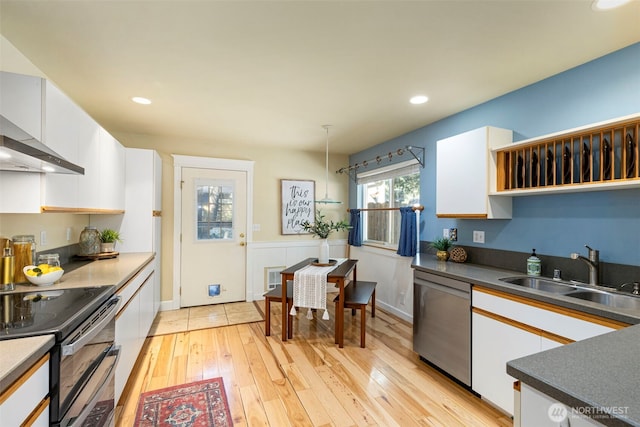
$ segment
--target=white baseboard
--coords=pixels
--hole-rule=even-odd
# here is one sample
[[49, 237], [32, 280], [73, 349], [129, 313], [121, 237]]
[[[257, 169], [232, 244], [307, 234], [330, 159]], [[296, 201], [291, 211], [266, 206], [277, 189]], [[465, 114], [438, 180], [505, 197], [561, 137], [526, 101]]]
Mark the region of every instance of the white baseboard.
[[383, 302], [376, 300], [376, 306], [391, 314], [392, 314], [412, 324], [413, 324], [413, 316], [409, 314], [399, 310], [396, 308]]

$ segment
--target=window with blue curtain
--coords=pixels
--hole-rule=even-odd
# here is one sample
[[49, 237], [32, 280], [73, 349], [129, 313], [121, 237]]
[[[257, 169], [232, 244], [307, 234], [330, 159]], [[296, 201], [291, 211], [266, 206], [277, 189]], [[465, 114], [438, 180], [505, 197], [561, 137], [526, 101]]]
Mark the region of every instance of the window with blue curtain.
[[410, 207], [420, 203], [420, 164], [414, 160], [399, 163], [365, 171], [357, 175], [358, 199], [358, 208], [364, 209], [379, 208], [394, 208], [389, 210], [367, 211], [362, 211], [360, 215], [360, 229], [363, 244], [397, 249], [400, 239], [401, 214], [398, 208], [408, 206]]

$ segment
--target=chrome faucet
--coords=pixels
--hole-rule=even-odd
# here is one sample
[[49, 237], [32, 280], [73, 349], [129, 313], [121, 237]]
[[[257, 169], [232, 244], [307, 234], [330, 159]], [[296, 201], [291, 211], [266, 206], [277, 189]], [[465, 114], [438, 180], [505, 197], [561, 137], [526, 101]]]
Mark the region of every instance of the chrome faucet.
[[599, 251], [593, 249], [587, 245], [584, 246], [588, 249], [588, 258], [583, 257], [578, 253], [571, 253], [571, 259], [579, 259], [585, 262], [589, 267], [589, 285], [599, 285]]

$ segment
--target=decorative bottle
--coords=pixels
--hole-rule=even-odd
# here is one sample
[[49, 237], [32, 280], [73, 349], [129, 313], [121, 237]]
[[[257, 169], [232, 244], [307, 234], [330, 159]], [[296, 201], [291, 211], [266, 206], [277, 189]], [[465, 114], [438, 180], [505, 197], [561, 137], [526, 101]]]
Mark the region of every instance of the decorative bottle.
[[14, 268], [15, 264], [10, 241], [6, 240], [5, 246], [6, 247], [2, 248], [3, 254], [0, 263], [0, 291], [10, 291], [15, 289], [14, 280]]
[[86, 226], [80, 234], [79, 243], [79, 255], [90, 255], [100, 253], [101, 249], [100, 246], [101, 242], [100, 238], [100, 234], [95, 226]]
[[531, 255], [527, 260], [527, 275], [536, 276], [540, 276], [541, 274], [541, 262], [540, 258], [538, 258], [535, 252], [534, 248], [533, 251]]

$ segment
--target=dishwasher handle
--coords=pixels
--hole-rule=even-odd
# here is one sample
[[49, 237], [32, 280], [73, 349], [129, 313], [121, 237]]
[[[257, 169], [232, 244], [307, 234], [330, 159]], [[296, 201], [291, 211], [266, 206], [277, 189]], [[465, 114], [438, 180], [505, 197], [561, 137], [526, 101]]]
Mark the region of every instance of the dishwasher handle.
[[423, 286], [437, 290], [457, 297], [470, 300], [470, 291], [468, 292], [443, 285], [436, 283], [415, 278], [414, 279], [414, 284], [417, 285]]

